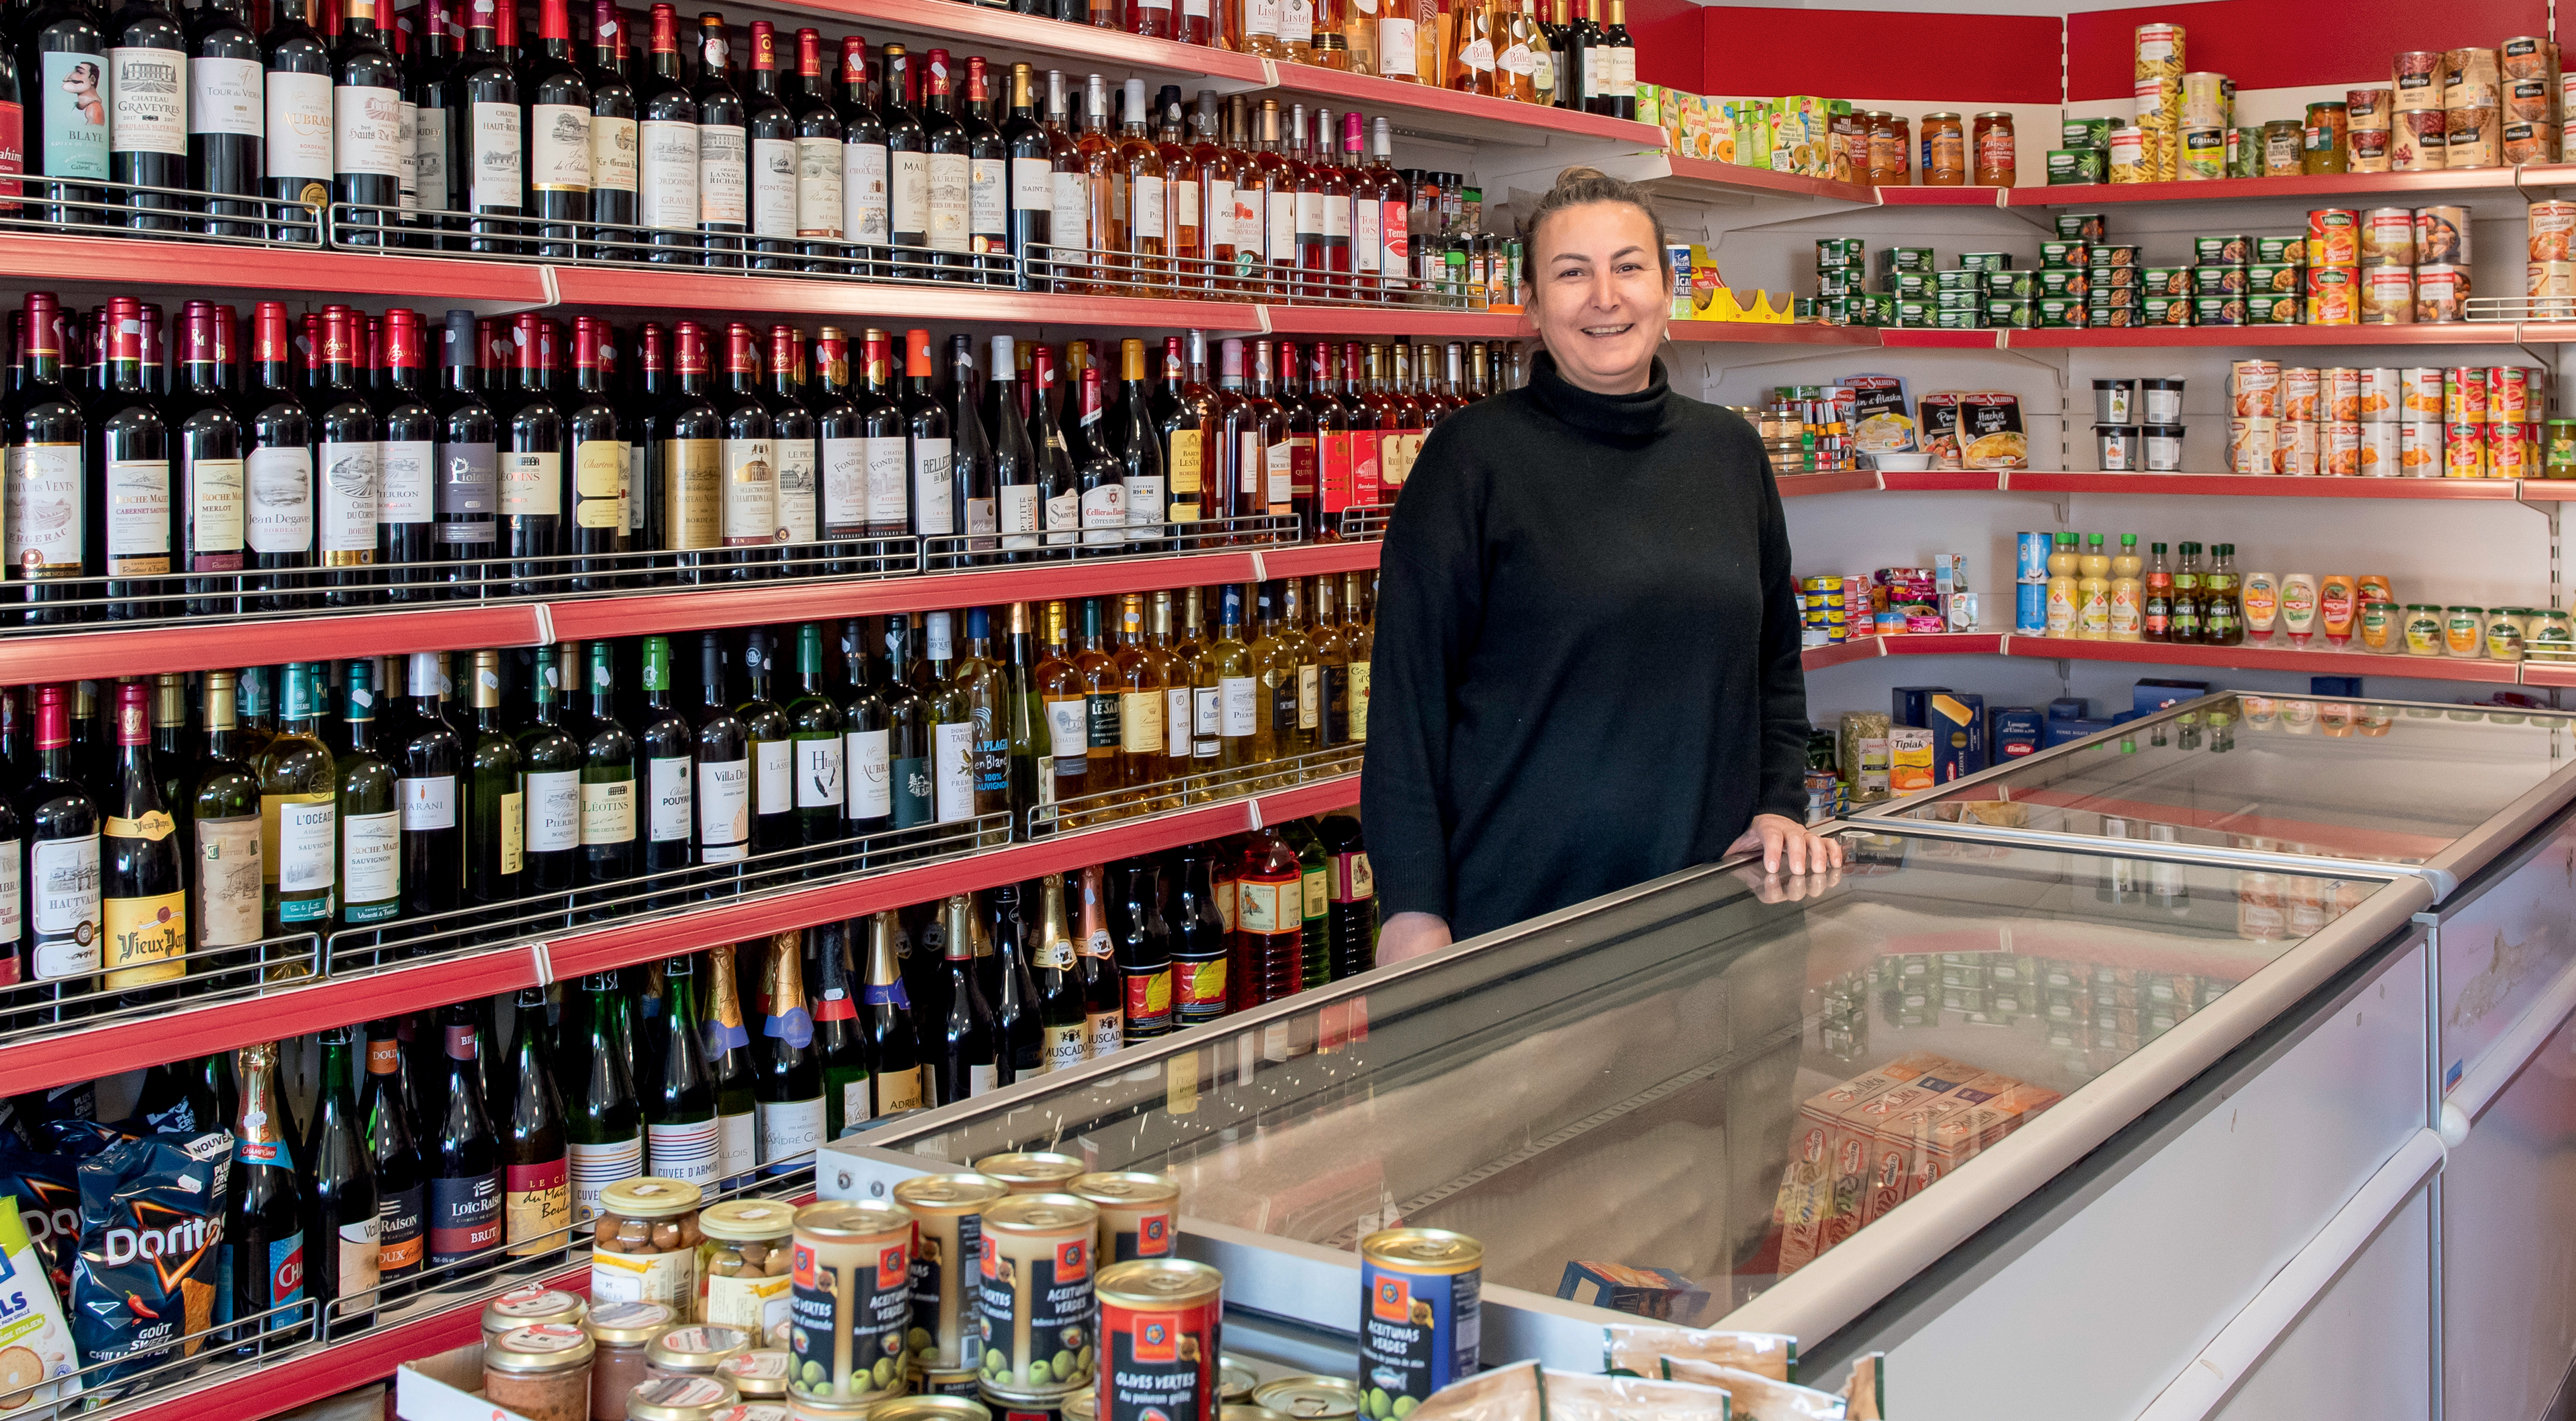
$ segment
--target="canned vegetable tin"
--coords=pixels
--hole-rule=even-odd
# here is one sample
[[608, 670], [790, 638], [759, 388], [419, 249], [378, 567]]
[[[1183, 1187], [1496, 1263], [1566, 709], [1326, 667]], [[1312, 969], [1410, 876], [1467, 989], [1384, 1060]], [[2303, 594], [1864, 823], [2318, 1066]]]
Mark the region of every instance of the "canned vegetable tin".
[[797, 1393], [831, 1398], [877, 1397], [901, 1391], [906, 1381], [911, 1308], [913, 1217], [900, 1206], [870, 1201], [813, 1203], [796, 1210], [794, 1219], [790, 1350], [795, 1364], [790, 1384]]
[[1222, 1392], [1219, 1368], [1223, 1275], [1208, 1265], [1173, 1259], [1126, 1261], [1103, 1269], [1098, 1276], [1099, 1332], [1107, 1365], [1099, 1369], [1095, 1411], [1105, 1421], [1214, 1421]]
[[[1176, 1217], [1179, 1186], [1170, 1176], [1148, 1172], [1101, 1172], [1082, 1175], [1071, 1182], [1067, 1191], [1093, 1205], [1100, 1213], [1099, 1256], [1111, 1264], [1172, 1257], [1177, 1237]], [[1840, 597], [1838, 578], [1832, 595]]]
[[1408, 1228], [1375, 1232], [1362, 1240], [1363, 1314], [1359, 1331], [1360, 1390], [1363, 1409], [1376, 1419], [1393, 1415], [1398, 1402], [1410, 1398], [1406, 1413], [1445, 1385], [1477, 1373], [1482, 1244], [1464, 1235], [1438, 1229]]
[[1094, 1331], [1097, 1320], [1093, 1264], [1100, 1213], [1091, 1203], [1064, 1193], [1017, 1194], [991, 1206], [982, 1216], [983, 1249], [976, 1310], [982, 1326], [981, 1386], [990, 1393], [1014, 1400], [1054, 1398], [1093, 1379], [1095, 1363]]
[[911, 1324], [907, 1337], [911, 1369], [936, 1372], [971, 1370], [980, 1359], [967, 1334], [975, 1332], [974, 1276], [982, 1250], [981, 1219], [986, 1210], [1008, 1196], [1007, 1186], [988, 1175], [964, 1173], [908, 1178], [895, 1186], [894, 1198], [916, 1221], [911, 1265]]
[[1316, 1376], [1290, 1376], [1264, 1383], [1253, 1392], [1252, 1403], [1288, 1416], [1329, 1421], [1366, 1415], [1378, 1421], [1393, 1415], [1392, 1402], [1385, 1409], [1372, 1409], [1370, 1393], [1341, 1379]]

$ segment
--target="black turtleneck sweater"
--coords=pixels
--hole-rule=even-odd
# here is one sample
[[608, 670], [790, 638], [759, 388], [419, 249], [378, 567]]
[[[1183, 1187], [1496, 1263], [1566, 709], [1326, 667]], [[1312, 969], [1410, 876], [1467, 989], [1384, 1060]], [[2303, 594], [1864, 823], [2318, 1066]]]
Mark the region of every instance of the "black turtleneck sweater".
[[1778, 490], [1756, 432], [1736, 414], [1672, 393], [1660, 360], [1647, 391], [1613, 398], [1576, 389], [1542, 353], [1527, 386], [1454, 412], [1435, 429], [1402, 491], [1383, 546], [1363, 786], [1364, 816], [1382, 916], [1416, 910], [1444, 917], [1459, 940], [1722, 856], [1758, 811], [1802, 818], [1806, 717], [1797, 598]]

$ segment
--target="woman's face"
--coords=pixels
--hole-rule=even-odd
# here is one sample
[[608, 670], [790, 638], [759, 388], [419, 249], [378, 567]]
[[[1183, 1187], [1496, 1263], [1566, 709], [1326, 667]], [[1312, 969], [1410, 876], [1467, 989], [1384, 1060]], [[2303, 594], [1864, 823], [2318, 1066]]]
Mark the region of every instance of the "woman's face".
[[1669, 306], [1665, 263], [1650, 216], [1628, 202], [1592, 202], [1549, 214], [1541, 226], [1528, 310], [1536, 330], [1566, 381], [1599, 394], [1640, 392], [1651, 383], [1653, 358], [1665, 335]]

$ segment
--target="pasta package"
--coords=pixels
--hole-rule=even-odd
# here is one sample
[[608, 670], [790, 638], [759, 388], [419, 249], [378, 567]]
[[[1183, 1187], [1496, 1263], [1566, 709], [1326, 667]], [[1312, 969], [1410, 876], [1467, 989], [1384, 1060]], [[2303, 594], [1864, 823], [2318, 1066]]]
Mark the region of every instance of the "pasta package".
[[1632, 1373], [1641, 1376], [1660, 1376], [1662, 1357], [1670, 1356], [1731, 1366], [1786, 1382], [1795, 1379], [1797, 1340], [1787, 1335], [1695, 1329], [1645, 1324], [1612, 1324], [1605, 1327], [1605, 1371]]
[[1734, 1421], [1843, 1421], [1843, 1399], [1824, 1392], [1776, 1380], [1738, 1368], [1692, 1359], [1667, 1356], [1660, 1359], [1662, 1375], [1668, 1380], [1685, 1381], [1723, 1389], [1732, 1397]]

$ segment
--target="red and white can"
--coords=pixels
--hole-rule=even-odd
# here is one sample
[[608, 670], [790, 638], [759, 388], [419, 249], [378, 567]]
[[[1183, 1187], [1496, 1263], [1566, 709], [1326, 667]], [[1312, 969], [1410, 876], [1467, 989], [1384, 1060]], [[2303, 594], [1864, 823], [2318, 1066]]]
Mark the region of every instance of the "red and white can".
[[2359, 419], [2361, 372], [2357, 367], [2327, 367], [2320, 372], [2321, 408], [2319, 418], [2324, 421], [2350, 421]]
[[2487, 413], [2489, 422], [2495, 424], [2522, 424], [2532, 419], [2528, 370], [2522, 367], [2493, 367], [2487, 372]]
[[2401, 370], [2393, 367], [2373, 367], [2360, 370], [2360, 391], [2357, 417], [2365, 422], [2394, 422], [2400, 419], [2403, 395]]
[[2401, 425], [2394, 422], [2365, 422], [2360, 425], [2361, 435], [2357, 472], [2364, 477], [2391, 477], [2402, 472]]
[[2313, 325], [2357, 325], [2360, 318], [2360, 286], [2358, 269], [2347, 264], [2338, 266], [2311, 266], [2307, 268], [2306, 323]]
[[2439, 420], [2444, 412], [2445, 371], [2438, 367], [2411, 367], [2403, 370], [2401, 376], [2402, 389], [2401, 410], [2405, 419]]
[[1096, 1385], [1096, 1415], [1103, 1421], [1139, 1421], [1146, 1416], [1168, 1421], [1217, 1421], [1223, 1402], [1218, 1366], [1222, 1327], [1222, 1274], [1209, 1265], [1178, 1259], [1151, 1259], [1114, 1264], [1100, 1271], [1097, 1281], [1099, 1362]]
[[2443, 371], [2443, 393], [2442, 418], [2447, 425], [2482, 424], [2487, 421], [2488, 399], [2488, 369], [2484, 367], [2452, 367]]
[[2319, 419], [2320, 372], [2313, 367], [2284, 367], [2280, 373], [2280, 401], [2281, 417], [2286, 420], [2311, 423]]
[[2533, 442], [2530, 424], [2497, 422], [2486, 426], [2488, 433], [2486, 463], [2487, 476], [2493, 478], [2521, 478], [2527, 475], [2530, 450]]
[[2480, 478], [2486, 476], [2487, 426], [2482, 422], [2452, 422], [2445, 425], [2445, 476], [2451, 478]]
[[2465, 266], [2445, 265], [2424, 265], [2416, 268], [2416, 323], [2451, 323], [2466, 320], [2465, 305], [2471, 290], [2469, 271]]
[[2266, 417], [2239, 417], [2230, 419], [2228, 429], [2228, 451], [2230, 472], [2241, 475], [2269, 475], [2276, 472], [2275, 464], [2279, 425], [2277, 420]]
[[2360, 471], [2359, 462], [2363, 427], [2355, 420], [2335, 420], [2320, 425], [2320, 450], [2325, 474], [2333, 476], [2356, 476]]
[[2360, 212], [2355, 209], [2328, 209], [2312, 209], [2308, 214], [2308, 264], [2312, 267], [2356, 266], [2359, 258]]
[[2232, 409], [2236, 416], [2246, 418], [2277, 418], [2280, 414], [2282, 368], [2277, 361], [2259, 359], [2231, 362], [2229, 387]]
[[2310, 476], [2319, 473], [2319, 425], [2313, 422], [2284, 422], [2276, 427], [2275, 472], [2286, 475]]
[[2414, 320], [2417, 295], [2413, 268], [2406, 266], [2372, 266], [2361, 270], [2360, 323], [2365, 324], [2411, 324]]
[[2381, 207], [2367, 210], [2363, 215], [2358, 242], [2358, 262], [2365, 266], [2412, 266], [2416, 259], [2416, 215], [2414, 209], [2403, 207]]
[[2444, 426], [2432, 420], [2407, 420], [2398, 425], [2398, 474], [2410, 477], [2437, 477], [2442, 475]]

